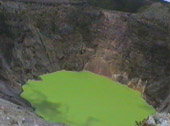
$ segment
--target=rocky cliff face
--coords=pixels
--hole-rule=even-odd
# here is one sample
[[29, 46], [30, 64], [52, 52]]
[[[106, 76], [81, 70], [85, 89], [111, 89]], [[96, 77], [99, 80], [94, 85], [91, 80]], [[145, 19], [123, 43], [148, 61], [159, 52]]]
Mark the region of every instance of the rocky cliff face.
[[170, 20], [170, 8], [168, 4], [160, 3], [154, 3], [142, 9], [137, 13], [133, 13], [114, 11], [98, 8], [96, 8], [86, 4], [77, 5], [67, 4], [61, 4], [53, 6], [48, 4], [39, 4], [20, 2], [5, 1], [1, 3], [0, 12], [0, 93], [2, 97], [15, 103], [23, 105], [25, 103], [19, 96], [21, 90], [21, 86], [29, 79], [38, 79], [38, 75], [52, 72], [63, 69], [70, 70], [75, 70], [79, 71], [85, 69], [111, 78], [142, 92], [149, 103], [163, 111], [170, 112], [170, 105], [169, 101], [170, 89]]
[[[168, 64], [170, 64], [169, 60], [170, 56], [169, 49], [169, 39], [170, 41], [169, 32], [169, 8], [159, 3], [156, 3], [151, 6], [147, 8], [143, 11], [139, 13], [134, 14], [113, 12], [112, 13], [103, 11], [103, 16], [100, 23], [98, 22], [95, 27], [90, 27], [94, 30], [97, 29], [98, 31], [96, 37], [95, 37], [97, 45], [96, 54], [95, 53], [96, 58], [91, 59], [91, 61], [87, 64], [86, 68], [90, 70], [90, 69], [94, 69], [95, 72], [103, 74], [103, 71], [108, 76], [121, 82], [137, 89], [143, 92], [143, 88], [145, 88], [144, 92], [149, 100], [154, 102], [152, 103], [156, 106], [162, 103], [162, 102], [169, 94], [169, 75], [170, 69]], [[163, 20], [161, 19], [166, 18]]]

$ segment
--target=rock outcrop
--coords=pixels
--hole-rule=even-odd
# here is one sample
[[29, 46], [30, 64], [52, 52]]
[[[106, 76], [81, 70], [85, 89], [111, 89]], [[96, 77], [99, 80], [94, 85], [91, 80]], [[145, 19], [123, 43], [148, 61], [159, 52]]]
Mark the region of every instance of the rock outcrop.
[[155, 115], [151, 116], [146, 120], [142, 121], [144, 122], [139, 123], [138, 122], [139, 126], [169, 126], [170, 124], [170, 115], [166, 113], [156, 113]]
[[22, 107], [9, 102], [2, 99], [0, 99], [0, 126], [66, 126], [62, 124], [54, 124], [46, 122], [42, 119], [39, 117], [38, 117], [30, 111], [28, 109], [22, 108]]

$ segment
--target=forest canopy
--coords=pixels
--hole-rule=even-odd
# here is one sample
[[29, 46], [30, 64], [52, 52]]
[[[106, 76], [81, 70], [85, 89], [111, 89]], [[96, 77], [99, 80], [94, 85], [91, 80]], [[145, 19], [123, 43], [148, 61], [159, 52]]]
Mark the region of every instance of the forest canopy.
[[101, 7], [105, 9], [117, 10], [121, 11], [130, 12], [137, 12], [140, 8], [149, 4], [153, 1], [162, 1], [160, 0], [88, 0], [89, 3], [94, 6]]

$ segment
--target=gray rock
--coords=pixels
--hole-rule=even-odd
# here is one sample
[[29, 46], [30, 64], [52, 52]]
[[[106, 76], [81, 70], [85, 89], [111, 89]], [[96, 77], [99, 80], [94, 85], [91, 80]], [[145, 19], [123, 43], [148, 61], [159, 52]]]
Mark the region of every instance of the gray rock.
[[155, 121], [153, 117], [149, 117], [148, 121], [147, 119], [147, 124], [152, 125], [152, 126], [156, 125]]
[[14, 104], [9, 102], [2, 99], [0, 99], [0, 126], [65, 126], [61, 124], [55, 124], [49, 123], [45, 121], [39, 117], [30, 110], [30, 112], [28, 109], [20, 107], [20, 106]]
[[156, 113], [156, 114], [150, 117], [149, 118], [146, 122], [147, 125], [152, 126], [170, 126], [170, 114], [164, 113]]

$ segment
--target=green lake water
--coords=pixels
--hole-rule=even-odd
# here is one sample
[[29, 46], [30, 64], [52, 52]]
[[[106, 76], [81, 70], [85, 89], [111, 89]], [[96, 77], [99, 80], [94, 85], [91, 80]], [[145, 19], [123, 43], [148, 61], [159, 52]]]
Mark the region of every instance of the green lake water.
[[140, 93], [125, 86], [117, 82], [115, 82], [107, 78], [87, 71], [78, 72], [62, 71], [57, 72], [40, 76], [43, 81], [28, 81], [26, 85], [23, 86], [23, 92], [21, 95], [23, 98], [30, 102], [33, 107], [35, 108], [35, 112], [46, 120], [50, 122], [57, 122], [61, 123], [68, 124], [68, 126], [135, 126], [135, 121], [141, 121], [151, 115], [155, 113], [155, 110], [145, 102]]

